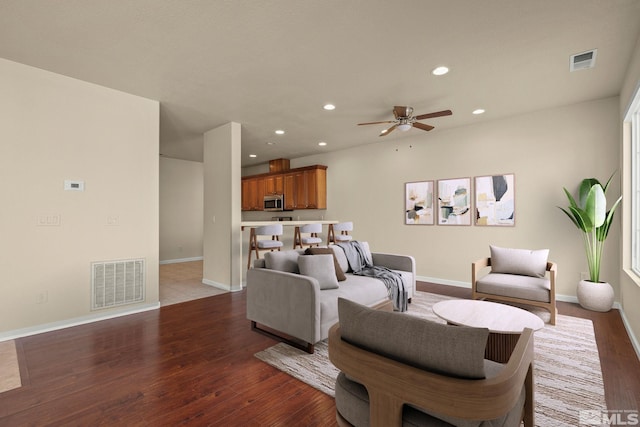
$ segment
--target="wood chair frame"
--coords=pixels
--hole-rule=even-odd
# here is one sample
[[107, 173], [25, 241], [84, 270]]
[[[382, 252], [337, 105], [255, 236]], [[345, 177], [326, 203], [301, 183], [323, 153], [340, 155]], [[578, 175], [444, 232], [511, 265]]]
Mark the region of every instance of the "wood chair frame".
[[[533, 379], [534, 345], [533, 331], [527, 327], [522, 333], [511, 356], [503, 369], [495, 378], [473, 380], [451, 377], [427, 371], [404, 364], [350, 344], [341, 339], [339, 323], [330, 328], [329, 337], [329, 358], [336, 367], [366, 388], [369, 395], [370, 421], [372, 427], [382, 427], [401, 426], [403, 406], [408, 404], [444, 415], [471, 420], [489, 420], [500, 417], [510, 411], [518, 400], [524, 383], [526, 394], [526, 398], [522, 417], [525, 427], [534, 427], [534, 386]], [[345, 427], [351, 425], [336, 411], [338, 424]]]
[[[251, 269], [251, 261], [253, 251], [256, 255], [256, 259], [260, 258], [259, 251], [273, 251], [275, 250], [280, 251], [282, 247], [268, 248], [260, 248], [258, 245], [258, 241], [257, 237], [256, 228], [250, 228], [249, 245], [249, 251], [248, 256], [247, 269]], [[279, 235], [272, 235], [272, 240], [279, 241]]]
[[471, 271], [472, 275], [472, 299], [486, 299], [530, 305], [545, 308], [550, 312], [550, 324], [555, 326], [557, 317], [556, 294], [555, 288], [557, 271], [557, 264], [554, 262], [547, 262], [546, 271], [549, 272], [550, 288], [550, 302], [544, 302], [499, 295], [483, 293], [477, 290], [477, 282], [480, 272], [483, 268], [491, 266], [491, 257], [482, 258], [472, 263]]

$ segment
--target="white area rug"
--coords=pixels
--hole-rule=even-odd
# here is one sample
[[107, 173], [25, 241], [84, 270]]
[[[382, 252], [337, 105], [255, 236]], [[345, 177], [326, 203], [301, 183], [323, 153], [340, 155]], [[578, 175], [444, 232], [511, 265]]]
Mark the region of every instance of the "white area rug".
[[[575, 426], [579, 425], [579, 410], [606, 410], [600, 362], [591, 320], [559, 315], [556, 326], [546, 324], [545, 328], [535, 333], [535, 363], [534, 376], [536, 388], [536, 425], [546, 427]], [[334, 385], [338, 370], [328, 361], [328, 344], [324, 341], [315, 345], [315, 353], [311, 355], [286, 344], [280, 343], [256, 354], [256, 357], [329, 395], [334, 396]], [[455, 298], [418, 291], [409, 307], [409, 314], [439, 322], [445, 323], [433, 314], [431, 307], [436, 302]], [[532, 311], [547, 322], [549, 318], [548, 311]]]

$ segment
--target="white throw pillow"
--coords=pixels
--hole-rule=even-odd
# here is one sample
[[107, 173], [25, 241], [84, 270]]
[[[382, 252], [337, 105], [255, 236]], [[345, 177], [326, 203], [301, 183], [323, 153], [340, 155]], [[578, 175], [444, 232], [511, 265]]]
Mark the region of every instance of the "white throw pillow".
[[335, 289], [339, 287], [335, 271], [333, 255], [327, 255], [302, 255], [298, 257], [298, 266], [301, 274], [307, 276], [312, 277], [318, 280], [321, 290], [328, 289]]
[[503, 248], [490, 245], [491, 259], [491, 271], [494, 273], [501, 273], [521, 275], [543, 278], [545, 277], [549, 251], [549, 249], [535, 250]]

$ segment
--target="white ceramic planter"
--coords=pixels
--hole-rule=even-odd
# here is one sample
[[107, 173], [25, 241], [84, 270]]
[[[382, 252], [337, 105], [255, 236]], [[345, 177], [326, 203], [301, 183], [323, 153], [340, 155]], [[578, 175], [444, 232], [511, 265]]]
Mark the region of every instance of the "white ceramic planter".
[[592, 311], [605, 312], [609, 311], [613, 305], [615, 296], [612, 286], [606, 282], [597, 282], [599, 283], [583, 280], [578, 283], [577, 290], [577, 296], [579, 304], [584, 308]]

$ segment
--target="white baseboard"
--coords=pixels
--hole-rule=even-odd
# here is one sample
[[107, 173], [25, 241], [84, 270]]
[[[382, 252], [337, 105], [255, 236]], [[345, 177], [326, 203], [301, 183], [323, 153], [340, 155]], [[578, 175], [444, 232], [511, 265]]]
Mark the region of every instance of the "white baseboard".
[[169, 264], [186, 262], [199, 261], [203, 260], [203, 256], [199, 256], [197, 257], [183, 258], [179, 259], [163, 260], [158, 263], [162, 265], [165, 264]]
[[105, 313], [96, 313], [71, 319], [34, 326], [0, 333], [0, 341], [4, 341], [28, 336], [48, 332], [85, 324], [143, 312], [158, 309], [160, 308], [160, 302], [147, 304], [134, 307], [112, 311]]
[[242, 284], [240, 288], [241, 289], [233, 289], [228, 285], [220, 283], [207, 279], [203, 279], [202, 282], [204, 284], [210, 286], [227, 291], [232, 292], [238, 292], [242, 290]]
[[627, 318], [623, 309], [619, 309], [622, 319], [624, 326], [633, 346], [637, 356], [640, 360], [640, 343], [636, 337]]

